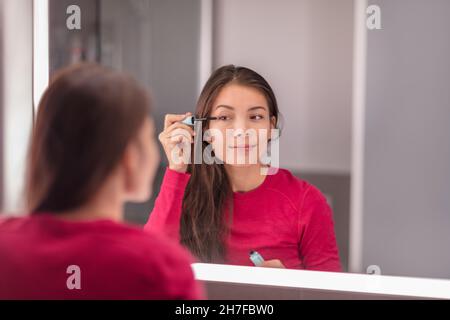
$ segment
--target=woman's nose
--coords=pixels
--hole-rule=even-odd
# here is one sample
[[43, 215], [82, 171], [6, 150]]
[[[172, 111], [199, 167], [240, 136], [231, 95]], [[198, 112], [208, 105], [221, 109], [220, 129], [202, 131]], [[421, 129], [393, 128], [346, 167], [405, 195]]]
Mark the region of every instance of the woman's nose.
[[248, 135], [248, 127], [247, 123], [245, 119], [236, 119], [235, 124], [234, 122], [233, 131], [234, 129], [233, 135], [236, 137], [240, 137], [244, 135]]
[[236, 138], [240, 138], [245, 136], [245, 137], [249, 136], [249, 134], [248, 130], [241, 128], [236, 128], [238, 129], [234, 129], [233, 134], [234, 137]]

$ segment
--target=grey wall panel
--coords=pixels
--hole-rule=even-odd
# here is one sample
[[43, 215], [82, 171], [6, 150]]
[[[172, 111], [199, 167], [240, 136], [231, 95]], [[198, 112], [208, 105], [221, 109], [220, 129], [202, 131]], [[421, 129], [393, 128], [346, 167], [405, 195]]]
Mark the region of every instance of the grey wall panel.
[[382, 12], [382, 30], [368, 31], [366, 129], [364, 175], [363, 246], [363, 267], [372, 264], [380, 265], [383, 274], [450, 278], [450, 70], [450, 0], [376, 0], [369, 3], [379, 5]]

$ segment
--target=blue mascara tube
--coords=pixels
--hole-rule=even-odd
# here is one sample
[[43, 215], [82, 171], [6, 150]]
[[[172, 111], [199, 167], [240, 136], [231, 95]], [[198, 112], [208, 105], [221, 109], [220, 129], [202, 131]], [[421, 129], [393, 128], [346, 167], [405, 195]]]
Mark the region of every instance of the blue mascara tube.
[[264, 263], [264, 258], [256, 251], [251, 251], [250, 254], [250, 259], [253, 263], [254, 265], [259, 267], [260, 266]]

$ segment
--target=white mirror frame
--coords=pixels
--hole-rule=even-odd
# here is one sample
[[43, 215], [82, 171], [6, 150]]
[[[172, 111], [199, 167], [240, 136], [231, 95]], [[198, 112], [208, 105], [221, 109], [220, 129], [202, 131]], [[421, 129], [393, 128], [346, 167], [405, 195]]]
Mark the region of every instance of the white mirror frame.
[[[446, 299], [450, 299], [450, 280], [433, 279], [406, 277], [374, 275], [298, 270], [227, 265], [194, 263], [192, 267], [196, 279], [207, 283], [209, 288], [216, 285], [220, 288], [213, 298], [217, 299], [228, 298], [232, 295], [233, 299], [249, 299], [249, 291], [235, 289], [245, 287], [259, 295], [266, 295], [272, 298], [287, 289], [298, 293], [299, 300], [303, 291], [309, 291], [311, 298], [316, 299], [324, 296], [339, 299], [341, 294], [354, 299]], [[224, 284], [231, 290], [224, 290]]]
[[366, 14], [368, 0], [354, 0], [354, 36], [353, 89], [352, 152], [351, 183], [351, 196], [349, 248], [349, 272], [359, 273], [363, 272], [362, 252], [363, 204], [364, 141], [365, 123], [366, 71], [367, 41]]

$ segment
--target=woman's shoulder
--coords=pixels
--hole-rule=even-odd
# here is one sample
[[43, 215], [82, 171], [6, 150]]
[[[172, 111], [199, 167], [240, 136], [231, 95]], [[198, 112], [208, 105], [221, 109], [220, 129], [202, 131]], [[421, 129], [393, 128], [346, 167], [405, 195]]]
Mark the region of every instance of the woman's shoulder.
[[281, 168], [276, 168], [276, 173], [272, 174], [270, 187], [279, 192], [282, 193], [287, 197], [294, 203], [300, 204], [300, 202], [306, 199], [325, 199], [325, 198], [319, 188], [307, 181], [292, 173], [290, 170]]
[[180, 284], [189, 283], [193, 277], [191, 267], [191, 263], [195, 262], [194, 259], [187, 250], [173, 240], [168, 238], [161, 234], [146, 230], [141, 227], [122, 225], [123, 238], [111, 240], [115, 249], [117, 254], [114, 259], [118, 259], [122, 261], [126, 261], [126, 272], [138, 273], [149, 279], [153, 279], [158, 282], [176, 282]]
[[280, 189], [285, 191], [290, 190], [295, 193], [301, 192], [305, 192], [309, 188], [312, 186], [310, 183], [293, 174], [290, 170], [282, 168], [276, 168], [272, 169], [270, 177], [271, 181], [271, 186], [276, 187]]
[[164, 296], [169, 299], [198, 299], [203, 297], [203, 292], [201, 286], [195, 282], [194, 274], [190, 264], [196, 262], [192, 255], [178, 243], [162, 234], [140, 228], [132, 227], [128, 230], [133, 233], [136, 243], [131, 242], [132, 238], [127, 239], [125, 249], [123, 246], [122, 257], [118, 254], [115, 258], [125, 262], [122, 266], [123, 272], [138, 275], [153, 294], [158, 291]]
[[[164, 284], [169, 288], [176, 283], [183, 285], [191, 282], [193, 278], [192, 270], [190, 265], [195, 261], [190, 254], [180, 245], [171, 239], [166, 238], [164, 235], [145, 230], [140, 226], [121, 223], [113, 223], [97, 228], [97, 232], [89, 232], [89, 236], [86, 240], [90, 245], [90, 248], [86, 251], [90, 254], [101, 252], [96, 259], [96, 265], [101, 268], [105, 267], [117, 273], [126, 274], [135, 279], [140, 279], [149, 285], [158, 287]], [[178, 292], [182, 290], [172, 288], [171, 291]]]
[[[187, 251], [174, 241], [159, 233], [146, 230], [139, 226], [121, 223], [117, 223], [115, 226], [115, 231], [110, 233], [108, 236], [113, 245], [117, 245], [118, 249], [123, 250], [126, 255], [126, 253], [150, 260], [158, 260], [162, 259], [168, 262], [175, 262], [179, 261], [183, 262], [192, 262], [192, 258], [187, 252]], [[132, 242], [132, 246], [128, 245]]]

